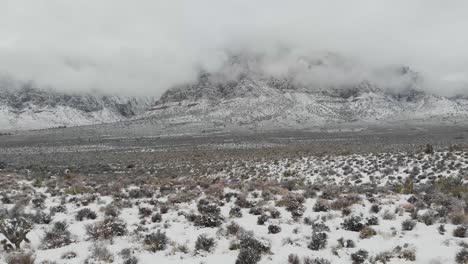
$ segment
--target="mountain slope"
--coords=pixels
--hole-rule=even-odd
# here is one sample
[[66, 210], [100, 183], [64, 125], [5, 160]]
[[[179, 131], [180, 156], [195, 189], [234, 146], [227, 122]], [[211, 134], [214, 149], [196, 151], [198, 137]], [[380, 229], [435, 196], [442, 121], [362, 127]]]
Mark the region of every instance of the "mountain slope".
[[[325, 124], [356, 122], [378, 123], [387, 122], [421, 120], [425, 121], [458, 120], [468, 118], [468, 100], [460, 98], [450, 98], [422, 92], [423, 83], [420, 76], [406, 67], [393, 67], [380, 69], [371, 75], [365, 75], [353, 73], [353, 78], [347, 78], [339, 82], [334, 81], [339, 75], [348, 74], [350, 66], [334, 55], [328, 55], [319, 60], [298, 59], [285, 74], [273, 74], [265, 70], [262, 59], [247, 57], [233, 57], [218, 72], [202, 72], [195, 83], [179, 86], [168, 90], [156, 103], [148, 114], [149, 118], [168, 124], [181, 124], [193, 122], [217, 124], [221, 126], [240, 126], [244, 125], [269, 128], [297, 128]], [[317, 80], [322, 76], [331, 80]], [[360, 78], [354, 78], [355, 74]]]
[[144, 112], [151, 103], [152, 99], [129, 98], [114, 96], [110, 96], [86, 94], [78, 94], [64, 93], [36, 88], [29, 84], [22, 84], [10, 81], [4, 81], [0, 83], [0, 129], [8, 130], [38, 129], [65, 126], [75, 126], [115, 122], [132, 118]]

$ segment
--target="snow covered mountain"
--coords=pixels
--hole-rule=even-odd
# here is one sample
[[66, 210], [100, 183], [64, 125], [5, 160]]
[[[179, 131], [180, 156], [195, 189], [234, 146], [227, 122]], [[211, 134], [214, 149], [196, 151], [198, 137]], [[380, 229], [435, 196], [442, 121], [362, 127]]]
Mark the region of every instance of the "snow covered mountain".
[[36, 129], [70, 126], [89, 125], [94, 124], [115, 122], [132, 118], [144, 112], [153, 101], [152, 98], [133, 98], [113, 96], [86, 94], [76, 94], [59, 92], [51, 90], [46, 90], [37, 88], [30, 84], [13, 81], [9, 79], [4, 79], [0, 81], [0, 130], [13, 130]]
[[[423, 92], [424, 83], [421, 77], [408, 67], [400, 66], [388, 67], [371, 71], [361, 69], [334, 54], [327, 54], [319, 59], [300, 58], [292, 60], [265, 61], [263, 57], [241, 56], [233, 56], [218, 72], [202, 72], [195, 83], [178, 86], [168, 90], [156, 103], [150, 111], [151, 118], [174, 124], [180, 124], [193, 122], [217, 124], [223, 126], [251, 125], [256, 127], [275, 128], [297, 128], [325, 124], [356, 122], [375, 123], [418, 120], [427, 121], [444, 121], [466, 120], [468, 116], [468, 100], [461, 98], [451, 98]], [[287, 69], [278, 71], [275, 67], [286, 64]]]
[[415, 121], [439, 123], [444, 122], [466, 122], [468, 118], [468, 98], [460, 96], [451, 98], [424, 92], [424, 79], [407, 66], [397, 66], [368, 69], [336, 54], [326, 53], [319, 56], [307, 57], [295, 57], [280, 55], [272, 58], [259, 55], [232, 55], [219, 69], [212, 71], [201, 71], [197, 79], [191, 83], [170, 88], [156, 101], [151, 98], [133, 98], [114, 96], [83, 94], [70, 94], [48, 90], [39, 89], [29, 84], [14, 82], [0, 78], [0, 130], [47, 128], [65, 126], [75, 126], [116, 122], [130, 120], [129, 126], [138, 126], [142, 129], [163, 130], [169, 128], [178, 128], [174, 131], [214, 129], [245, 127], [263, 129], [297, 129], [330, 124], [379, 124], [393, 122], [408, 122]]

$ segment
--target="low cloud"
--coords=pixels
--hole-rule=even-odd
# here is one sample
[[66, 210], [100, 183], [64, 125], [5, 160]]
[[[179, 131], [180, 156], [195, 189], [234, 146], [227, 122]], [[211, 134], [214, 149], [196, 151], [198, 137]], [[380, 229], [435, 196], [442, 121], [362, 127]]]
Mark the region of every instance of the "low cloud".
[[[97, 90], [110, 93], [158, 96], [170, 86], [194, 80], [200, 69], [215, 70], [219, 69], [228, 56], [228, 52], [248, 52], [274, 55], [284, 49], [295, 55], [308, 57], [329, 52], [339, 54], [353, 62], [359, 67], [345, 72], [339, 69], [303, 76], [304, 79], [346, 81], [368, 75], [382, 68], [398, 65], [408, 65], [424, 79], [424, 90], [445, 95], [468, 92], [468, 38], [464, 32], [468, 23], [468, 2], [461, 0], [446, 1], [426, 0], [405, 1], [365, 0], [349, 1], [327, 0], [303, 0], [293, 1], [267, 0], [250, 1], [244, 0], [203, 0], [199, 1], [183, 0], [166, 1], [158, 0], [125, 1], [121, 0], [50, 0], [46, 1], [6, 0], [0, 3], [0, 73], [21, 80], [30, 80], [42, 86], [71, 91], [86, 91]], [[290, 71], [289, 63], [273, 61], [264, 68], [276, 74]]]

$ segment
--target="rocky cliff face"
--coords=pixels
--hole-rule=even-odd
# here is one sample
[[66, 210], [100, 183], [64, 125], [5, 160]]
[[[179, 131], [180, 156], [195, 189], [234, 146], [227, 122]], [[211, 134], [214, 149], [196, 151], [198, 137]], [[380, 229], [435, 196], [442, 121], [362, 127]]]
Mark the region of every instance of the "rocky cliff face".
[[[191, 122], [214, 123], [224, 126], [251, 125], [269, 128], [290, 127], [304, 127], [329, 123], [360, 122], [378, 123], [383, 122], [421, 120], [462, 120], [468, 118], [468, 100], [461, 97], [449, 98], [423, 92], [423, 81], [419, 75], [408, 67], [403, 66], [387, 67], [376, 71], [371, 75], [361, 75], [340, 57], [331, 54], [316, 60], [299, 58], [290, 65], [288, 70], [280, 74], [265, 70], [263, 59], [248, 57], [233, 57], [217, 72], [202, 72], [196, 82], [169, 89], [156, 103], [150, 112], [153, 119], [160, 120], [175, 124]], [[349, 75], [344, 79], [336, 81], [342, 74]]]

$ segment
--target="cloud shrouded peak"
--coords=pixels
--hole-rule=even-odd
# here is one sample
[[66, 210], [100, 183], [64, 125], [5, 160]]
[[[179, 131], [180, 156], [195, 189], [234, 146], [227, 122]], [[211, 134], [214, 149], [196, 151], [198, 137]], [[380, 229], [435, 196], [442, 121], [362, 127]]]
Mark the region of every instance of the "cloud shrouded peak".
[[[20, 80], [33, 81], [39, 85], [64, 90], [83, 91], [98, 90], [110, 93], [161, 95], [168, 87], [196, 80], [199, 70], [220, 71], [232, 53], [266, 54], [271, 59], [262, 61], [262, 69], [274, 76], [294, 72], [305, 82], [319, 82], [326, 79], [338, 82], [347, 81], [360, 75], [378, 76], [382, 82], [393, 81], [378, 73], [379, 69], [401, 65], [406, 65], [417, 71], [424, 80], [424, 90], [445, 95], [466, 93], [468, 80], [468, 38], [463, 33], [468, 22], [465, 12], [468, 8], [468, 2], [459, 0], [449, 1], [422, 0], [408, 1], [383, 1], [377, 0], [341, 1], [334, 0], [320, 1], [223, 1], [208, 0], [200, 1], [177, 0], [173, 1], [152, 1], [146, 0], [135, 2], [115, 0], [90, 1], [55, 0], [47, 1], [5, 0], [0, 3], [0, 72]], [[312, 58], [325, 53], [340, 54], [355, 68], [334, 68], [301, 76], [296, 62], [290, 65], [289, 58]], [[283, 50], [295, 56], [279, 56]]]

